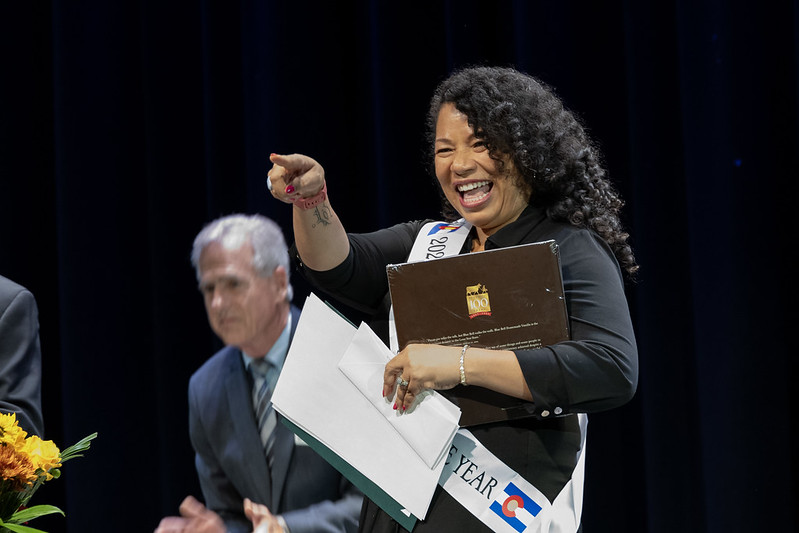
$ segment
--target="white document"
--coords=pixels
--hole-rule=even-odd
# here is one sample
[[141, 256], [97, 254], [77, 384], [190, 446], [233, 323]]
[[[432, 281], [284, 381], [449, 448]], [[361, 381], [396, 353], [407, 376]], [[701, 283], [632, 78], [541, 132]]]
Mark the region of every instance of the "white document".
[[427, 391], [418, 396], [411, 410], [404, 413], [393, 408], [394, 399], [387, 400], [382, 397], [383, 376], [386, 363], [394, 356], [388, 348], [366, 324], [361, 324], [350, 345], [339, 363], [339, 367], [365, 397], [386, 419], [395, 430], [398, 438], [404, 439], [430, 469], [434, 469], [442, 458], [448, 453], [458, 426], [461, 411], [458, 407], [434, 390]]
[[[402, 415], [407, 425], [398, 430], [366, 395], [373, 394], [382, 402], [381, 386], [366, 385], [368, 390], [363, 394], [337, 366], [349, 349], [358, 330], [313, 294], [306, 301], [287, 357], [272, 397], [273, 406], [283, 416], [318, 440], [367, 477], [419, 519], [425, 518], [445, 462], [439, 459], [434, 468], [430, 467], [399, 433], [425, 433], [425, 416], [417, 416], [429, 403], [425, 402], [412, 412]], [[357, 343], [350, 356], [362, 360], [363, 343]], [[447, 452], [453, 436], [443, 447]]]

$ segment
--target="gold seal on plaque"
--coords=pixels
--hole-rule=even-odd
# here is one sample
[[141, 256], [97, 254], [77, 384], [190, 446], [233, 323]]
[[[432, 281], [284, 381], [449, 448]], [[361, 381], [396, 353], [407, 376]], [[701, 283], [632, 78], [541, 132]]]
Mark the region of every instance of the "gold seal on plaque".
[[485, 315], [490, 316], [491, 312], [489, 296], [487, 288], [481, 284], [466, 287], [466, 297], [469, 314], [470, 319], [478, 316]]

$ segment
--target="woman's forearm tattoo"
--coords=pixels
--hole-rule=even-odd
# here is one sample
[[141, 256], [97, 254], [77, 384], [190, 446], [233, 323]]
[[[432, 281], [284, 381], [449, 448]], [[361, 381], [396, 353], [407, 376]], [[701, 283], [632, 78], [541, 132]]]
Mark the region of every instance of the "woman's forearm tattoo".
[[311, 227], [315, 228], [318, 226], [326, 226], [330, 225], [331, 211], [329, 207], [324, 203], [314, 208], [314, 214], [316, 219]]

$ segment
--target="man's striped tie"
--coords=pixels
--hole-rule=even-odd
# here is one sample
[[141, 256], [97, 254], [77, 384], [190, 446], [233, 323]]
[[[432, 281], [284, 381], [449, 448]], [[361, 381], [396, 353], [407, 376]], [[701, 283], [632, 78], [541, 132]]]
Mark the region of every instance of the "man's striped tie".
[[271, 364], [263, 358], [252, 360], [250, 366], [252, 372], [254, 384], [253, 389], [253, 404], [261, 440], [270, 470], [272, 467], [272, 450], [275, 438], [274, 430], [277, 422], [276, 415], [271, 402], [272, 389], [269, 386], [267, 375], [270, 371], [274, 371]]

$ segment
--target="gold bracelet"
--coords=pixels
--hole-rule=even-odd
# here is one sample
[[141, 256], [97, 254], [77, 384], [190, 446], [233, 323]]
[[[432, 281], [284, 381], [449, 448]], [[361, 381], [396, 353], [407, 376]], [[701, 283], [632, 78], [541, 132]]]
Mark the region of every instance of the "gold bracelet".
[[460, 384], [464, 386], [468, 386], [466, 380], [464, 364], [464, 360], [465, 354], [470, 345], [466, 344], [462, 348], [460, 359], [460, 364], [459, 368], [460, 372]]

